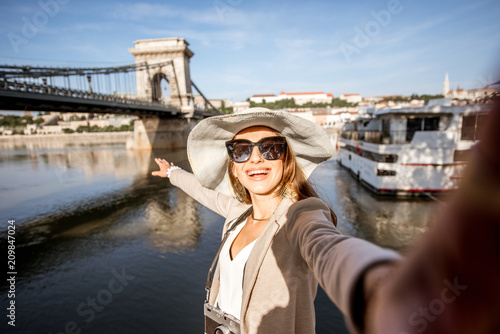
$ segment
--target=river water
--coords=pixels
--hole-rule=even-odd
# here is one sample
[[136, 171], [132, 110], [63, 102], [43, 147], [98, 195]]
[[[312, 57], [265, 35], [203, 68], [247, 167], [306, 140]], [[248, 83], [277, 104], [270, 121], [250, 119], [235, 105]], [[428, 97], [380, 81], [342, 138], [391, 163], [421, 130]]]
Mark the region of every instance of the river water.
[[[150, 176], [151, 172], [156, 169], [153, 157], [164, 157], [189, 170], [186, 152], [182, 149], [147, 152], [126, 151], [124, 144], [62, 147], [1, 149], [0, 154], [0, 210], [1, 214], [0, 241], [6, 263], [8, 220], [15, 220], [16, 271], [15, 298], [8, 298], [9, 287], [4, 279], [0, 284], [2, 317], [0, 333], [202, 333], [204, 289], [207, 271], [218, 246], [223, 218], [198, 204], [184, 193], [169, 184], [168, 180]], [[330, 204], [337, 214], [341, 231], [402, 252], [410, 248], [427, 228], [438, 206], [435, 202], [423, 200], [397, 200], [378, 198], [367, 191], [332, 159], [318, 167], [311, 177], [322, 197]], [[340, 313], [321, 290], [316, 300], [317, 333], [347, 333]], [[15, 327], [7, 325], [6, 309], [10, 300], [15, 300]]]

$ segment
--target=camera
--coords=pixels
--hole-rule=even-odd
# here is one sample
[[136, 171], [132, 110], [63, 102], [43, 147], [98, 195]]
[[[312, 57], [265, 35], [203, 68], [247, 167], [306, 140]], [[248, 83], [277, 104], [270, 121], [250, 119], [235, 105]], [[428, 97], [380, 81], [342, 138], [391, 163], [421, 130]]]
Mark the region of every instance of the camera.
[[232, 316], [223, 312], [222, 310], [205, 302], [204, 307], [204, 313], [205, 325], [204, 334], [240, 334], [240, 325], [239, 320]]

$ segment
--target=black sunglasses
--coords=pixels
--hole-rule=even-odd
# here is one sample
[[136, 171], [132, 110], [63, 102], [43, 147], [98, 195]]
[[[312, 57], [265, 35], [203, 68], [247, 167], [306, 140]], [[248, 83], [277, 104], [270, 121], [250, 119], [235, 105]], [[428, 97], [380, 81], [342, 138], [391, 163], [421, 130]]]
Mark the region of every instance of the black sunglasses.
[[277, 160], [286, 152], [286, 141], [285, 137], [279, 136], [274, 137], [269, 137], [263, 138], [256, 143], [251, 142], [250, 140], [240, 139], [232, 140], [225, 142], [228, 154], [231, 160], [238, 163], [245, 162], [251, 157], [254, 146], [257, 146], [262, 157], [267, 160]]

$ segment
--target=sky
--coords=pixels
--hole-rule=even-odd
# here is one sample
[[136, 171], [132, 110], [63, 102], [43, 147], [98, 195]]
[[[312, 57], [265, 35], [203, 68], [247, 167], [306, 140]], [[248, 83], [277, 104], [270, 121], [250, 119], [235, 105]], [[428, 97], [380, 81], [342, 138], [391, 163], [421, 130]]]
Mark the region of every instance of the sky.
[[278, 94], [282, 92], [325, 92], [335, 95], [358, 93], [364, 96], [438, 94], [442, 92], [445, 74], [449, 73], [450, 87], [470, 89], [483, 87], [487, 84], [499, 80], [500, 28], [500, 0], [467, 1], [463, 0], [422, 1], [410, 0], [308, 1], [214, 0], [178, 1], [16, 0], [0, 0], [0, 64], [84, 67], [134, 64], [134, 58], [128, 49], [134, 47], [135, 40], [174, 37], [185, 38], [194, 54], [190, 61], [191, 78], [208, 98], [243, 101], [255, 94]]

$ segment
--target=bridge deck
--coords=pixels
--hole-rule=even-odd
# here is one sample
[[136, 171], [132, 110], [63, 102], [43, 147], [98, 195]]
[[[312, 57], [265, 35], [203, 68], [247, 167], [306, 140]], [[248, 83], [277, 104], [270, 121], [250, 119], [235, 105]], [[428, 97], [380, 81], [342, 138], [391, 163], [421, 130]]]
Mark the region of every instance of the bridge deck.
[[5, 88], [0, 88], [0, 109], [7, 110], [51, 111], [68, 112], [93, 113], [129, 114], [140, 116], [154, 116], [162, 118], [202, 118], [217, 115], [218, 113], [196, 108], [192, 113], [183, 113], [180, 108], [176, 106], [137, 100], [124, 98], [117, 96], [97, 94], [85, 92], [60, 89], [49, 87], [33, 86], [13, 87], [9, 85]]

